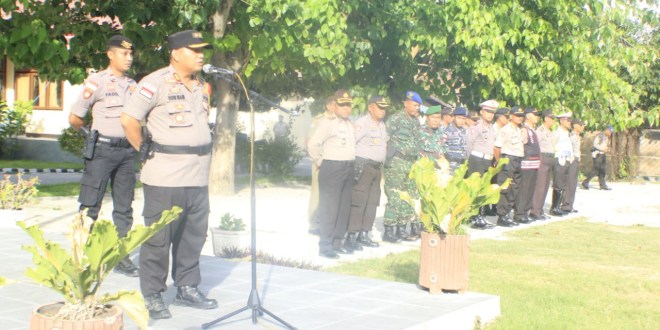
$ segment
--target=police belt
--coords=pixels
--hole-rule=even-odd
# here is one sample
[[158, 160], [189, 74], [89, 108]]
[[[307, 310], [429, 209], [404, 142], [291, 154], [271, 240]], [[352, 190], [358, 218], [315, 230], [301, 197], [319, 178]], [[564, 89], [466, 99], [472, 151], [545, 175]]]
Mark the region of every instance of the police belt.
[[356, 162], [366, 164], [376, 168], [380, 168], [383, 164], [383, 162], [381, 162], [370, 159], [360, 157], [356, 157]]
[[488, 160], [492, 160], [493, 159], [493, 155], [491, 154], [487, 154], [477, 151], [472, 151], [471, 154], [471, 156]]
[[212, 149], [213, 145], [212, 143], [204, 144], [206, 145], [196, 146], [170, 145], [165, 145], [153, 142], [151, 147], [151, 151], [156, 152], [168, 154], [188, 154], [205, 155], [210, 153]]
[[128, 148], [131, 147], [131, 146], [127, 139], [125, 138], [110, 137], [99, 135], [97, 139], [97, 143], [109, 145], [109, 146], [114, 147]]

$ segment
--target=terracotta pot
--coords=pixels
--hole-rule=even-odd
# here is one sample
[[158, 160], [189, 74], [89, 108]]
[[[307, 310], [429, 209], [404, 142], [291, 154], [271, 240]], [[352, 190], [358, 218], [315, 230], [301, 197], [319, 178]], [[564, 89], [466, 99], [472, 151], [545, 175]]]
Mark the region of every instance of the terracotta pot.
[[224, 256], [223, 252], [223, 248], [231, 248], [246, 249], [250, 248], [250, 236], [248, 231], [233, 231], [221, 230], [217, 228], [211, 227], [214, 256]]
[[124, 328], [123, 315], [121, 309], [116, 306], [109, 305], [108, 314], [97, 319], [78, 321], [57, 319], [53, 317], [65, 303], [59, 302], [40, 306], [33, 311], [30, 322], [30, 330], [115, 330], [120, 330]]
[[462, 293], [467, 290], [468, 282], [469, 235], [440, 235], [436, 233], [432, 234], [422, 231], [420, 255], [420, 263], [419, 282], [420, 286], [428, 288], [431, 294], [441, 293], [444, 291], [455, 291]]

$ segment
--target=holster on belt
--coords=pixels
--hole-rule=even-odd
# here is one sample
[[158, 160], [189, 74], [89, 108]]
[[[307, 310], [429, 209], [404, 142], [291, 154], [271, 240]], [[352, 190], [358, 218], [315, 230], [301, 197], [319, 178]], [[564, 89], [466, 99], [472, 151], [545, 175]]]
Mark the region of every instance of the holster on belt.
[[99, 132], [95, 129], [90, 131], [88, 128], [83, 126], [80, 130], [84, 137], [85, 141], [83, 153], [83, 157], [88, 160], [93, 159], [96, 143], [99, 136]]
[[152, 146], [153, 142], [152, 137], [146, 126], [142, 126], [142, 143], [141, 143], [139, 152], [140, 154], [140, 162], [143, 163], [147, 160], [153, 157]]

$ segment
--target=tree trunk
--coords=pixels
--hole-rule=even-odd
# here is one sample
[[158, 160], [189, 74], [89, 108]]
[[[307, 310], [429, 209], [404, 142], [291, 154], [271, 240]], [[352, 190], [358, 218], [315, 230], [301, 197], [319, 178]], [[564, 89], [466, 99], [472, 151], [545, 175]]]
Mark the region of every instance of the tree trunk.
[[[213, 150], [211, 165], [209, 188], [211, 194], [230, 195], [234, 194], [234, 173], [235, 139], [237, 114], [240, 103], [240, 91], [236, 90], [223, 80], [219, 79], [214, 82], [215, 103], [217, 108], [215, 132], [215, 142]], [[212, 24], [213, 34], [216, 39], [222, 38], [225, 34], [229, 13], [233, 4], [233, 0], [222, 1], [222, 3], [212, 18]], [[213, 65], [238, 71], [242, 64], [241, 49], [230, 54], [216, 53], [211, 60]]]
[[623, 179], [630, 178], [638, 177], [638, 167], [639, 143], [641, 132], [639, 128], [633, 128], [626, 131], [614, 133], [611, 138], [611, 153], [608, 162], [607, 174], [609, 178]]

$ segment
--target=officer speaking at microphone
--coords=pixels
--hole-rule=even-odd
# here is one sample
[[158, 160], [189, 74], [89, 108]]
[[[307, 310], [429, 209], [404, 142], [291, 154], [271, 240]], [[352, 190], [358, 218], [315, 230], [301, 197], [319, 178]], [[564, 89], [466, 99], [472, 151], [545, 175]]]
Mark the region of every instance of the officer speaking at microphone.
[[144, 185], [144, 221], [147, 226], [159, 220], [163, 211], [179, 205], [183, 210], [178, 219], [169, 224], [144, 243], [140, 250], [140, 287], [151, 319], [171, 318], [171, 314], [163, 300], [162, 294], [167, 288], [170, 248], [172, 256], [172, 275], [177, 291], [173, 304], [201, 309], [212, 309], [218, 306], [216, 300], [207, 298], [198, 289], [201, 279], [199, 258], [207, 235], [209, 210], [209, 199], [208, 184], [211, 158], [212, 140], [208, 124], [209, 114], [209, 94], [205, 82], [197, 75], [204, 64], [203, 50], [210, 47], [199, 32], [189, 30], [171, 34], [167, 39], [170, 52], [170, 65], [146, 76], [139, 84], [135, 92], [128, 101], [121, 119], [127, 137], [135, 149], [139, 149], [143, 141], [140, 121], [145, 120], [152, 142], [142, 169], [140, 178]]
[[[133, 225], [133, 214], [132, 203], [134, 195], [135, 183], [134, 151], [126, 138], [120, 122], [120, 116], [124, 108], [125, 102], [136, 86], [135, 80], [125, 75], [133, 63], [133, 44], [131, 40], [121, 35], [109, 37], [107, 53], [109, 64], [107, 69], [92, 75], [85, 82], [83, 91], [72, 108], [69, 117], [69, 122], [72, 127], [83, 132], [85, 136], [85, 171], [82, 177], [79, 197], [80, 209], [87, 209], [87, 216], [94, 220], [97, 220], [107, 186], [110, 181], [113, 204], [112, 218], [119, 236], [124, 238]], [[115, 267], [114, 271], [133, 277], [138, 277], [138, 270], [128, 256]], [[84, 127], [84, 119], [91, 108], [92, 120], [91, 130]]]

